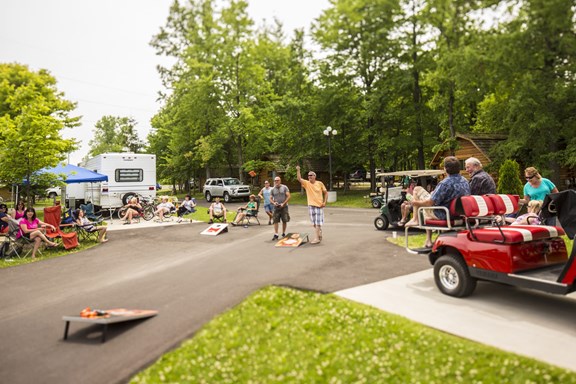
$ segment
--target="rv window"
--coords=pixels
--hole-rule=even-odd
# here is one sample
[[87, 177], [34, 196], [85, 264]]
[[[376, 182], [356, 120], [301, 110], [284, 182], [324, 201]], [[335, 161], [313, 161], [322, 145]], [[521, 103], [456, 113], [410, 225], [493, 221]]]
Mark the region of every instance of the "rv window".
[[115, 182], [143, 182], [143, 169], [115, 169]]

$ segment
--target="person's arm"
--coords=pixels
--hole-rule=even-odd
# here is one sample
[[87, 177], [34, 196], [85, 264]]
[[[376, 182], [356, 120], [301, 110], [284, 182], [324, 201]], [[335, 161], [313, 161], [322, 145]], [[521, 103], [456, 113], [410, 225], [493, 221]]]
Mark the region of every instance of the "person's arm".
[[286, 199], [284, 203], [283, 202], [282, 206], [286, 206], [288, 203], [291, 197], [290, 191], [289, 191], [287, 187], [286, 195]]
[[52, 228], [52, 230], [56, 230], [56, 227], [52, 225], [39, 220], [38, 219], [39, 226], [43, 226]]
[[328, 197], [328, 192], [326, 188], [324, 187], [322, 191], [323, 195], [323, 202], [322, 207], [325, 207], [327, 203]]
[[23, 221], [20, 225], [20, 229], [24, 234], [28, 234], [30, 232], [26, 223], [25, 221], [24, 223], [24, 219]]
[[263, 188], [259, 191], [258, 196], [260, 199], [263, 199], [263, 189], [265, 188]]
[[298, 182], [302, 183], [302, 180], [300, 170], [300, 166], [298, 165], [296, 166], [297, 174], [297, 178]]

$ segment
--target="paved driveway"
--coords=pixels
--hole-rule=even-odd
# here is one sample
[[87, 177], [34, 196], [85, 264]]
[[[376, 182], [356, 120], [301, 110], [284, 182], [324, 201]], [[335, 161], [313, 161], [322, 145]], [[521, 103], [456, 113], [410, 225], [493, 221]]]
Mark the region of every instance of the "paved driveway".
[[[306, 245], [296, 249], [276, 249], [272, 240], [272, 227], [265, 225], [246, 228], [231, 228], [229, 232], [215, 237], [199, 235], [207, 224], [194, 223], [186, 225], [139, 227], [110, 232], [110, 242], [84, 252], [0, 271], [0, 383], [109, 383], [124, 382], [133, 374], [194, 333], [215, 316], [238, 304], [250, 293], [265, 285], [278, 284], [325, 292], [332, 292], [426, 269], [429, 265], [425, 257], [409, 255], [400, 248], [389, 245], [385, 239], [391, 233], [375, 231], [372, 223], [376, 210], [329, 208], [326, 212], [325, 241], [318, 246]], [[148, 320], [110, 327], [107, 342], [100, 344], [100, 327], [71, 324], [69, 340], [62, 341], [64, 326], [62, 315], [76, 314], [86, 306], [103, 309], [121, 307], [159, 310], [159, 316]], [[308, 232], [309, 226], [305, 207], [291, 206], [292, 221], [288, 231]]]

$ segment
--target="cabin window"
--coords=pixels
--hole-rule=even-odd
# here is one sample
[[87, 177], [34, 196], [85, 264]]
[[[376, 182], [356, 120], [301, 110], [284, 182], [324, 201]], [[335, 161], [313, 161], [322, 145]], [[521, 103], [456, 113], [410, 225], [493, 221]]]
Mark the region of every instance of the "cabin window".
[[143, 169], [115, 169], [115, 182], [143, 182]]

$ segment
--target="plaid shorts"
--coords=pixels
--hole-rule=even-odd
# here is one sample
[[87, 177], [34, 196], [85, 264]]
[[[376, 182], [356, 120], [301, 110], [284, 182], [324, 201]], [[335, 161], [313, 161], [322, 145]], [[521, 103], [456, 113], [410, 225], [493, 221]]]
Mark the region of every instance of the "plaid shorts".
[[313, 225], [315, 225], [322, 226], [324, 222], [324, 215], [323, 208], [314, 206], [308, 206], [310, 219]]

